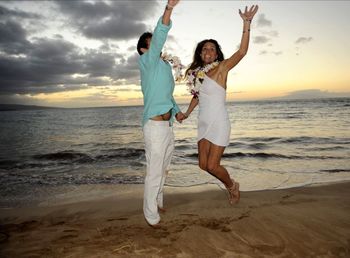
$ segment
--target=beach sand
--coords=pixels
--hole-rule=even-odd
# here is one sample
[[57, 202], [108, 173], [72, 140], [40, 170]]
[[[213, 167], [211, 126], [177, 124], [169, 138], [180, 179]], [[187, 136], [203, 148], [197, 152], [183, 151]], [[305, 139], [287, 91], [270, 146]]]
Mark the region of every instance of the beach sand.
[[113, 194], [88, 200], [70, 198], [51, 205], [42, 204], [31, 207], [0, 210], [1, 227], [0, 232], [0, 257], [304, 257], [350, 257], [350, 182], [345, 183], [279, 190], [269, 190], [249, 192], [242, 192], [240, 204], [230, 206], [225, 192], [214, 185], [186, 188], [165, 187], [165, 202], [167, 211], [161, 215], [161, 229], [154, 229], [147, 225], [142, 215], [142, 202], [143, 186], [110, 186], [102, 187]]

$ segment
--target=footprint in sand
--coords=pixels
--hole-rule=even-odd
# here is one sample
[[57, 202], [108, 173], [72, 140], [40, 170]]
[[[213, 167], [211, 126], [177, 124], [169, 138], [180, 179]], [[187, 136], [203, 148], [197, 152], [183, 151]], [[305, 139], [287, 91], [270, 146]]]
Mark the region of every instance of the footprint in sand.
[[113, 221], [117, 220], [121, 221], [128, 220], [128, 218], [122, 217], [120, 218], [115, 218], [107, 219], [107, 221]]
[[197, 217], [200, 215], [194, 214], [184, 213], [179, 215], [183, 216], [187, 216], [192, 217], [197, 216]]
[[63, 240], [67, 239], [74, 238], [78, 237], [78, 235], [68, 234], [69, 235], [65, 235], [58, 238], [57, 240]]
[[4, 232], [0, 232], [0, 243], [6, 242], [8, 240], [9, 236], [10, 235]]

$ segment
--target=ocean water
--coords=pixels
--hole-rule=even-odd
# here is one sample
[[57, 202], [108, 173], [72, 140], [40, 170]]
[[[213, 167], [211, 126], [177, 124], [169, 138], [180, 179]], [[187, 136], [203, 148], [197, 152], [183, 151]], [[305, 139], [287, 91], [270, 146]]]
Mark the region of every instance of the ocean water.
[[[42, 201], [55, 195], [64, 193], [73, 187], [112, 184], [142, 184], [146, 168], [142, 130], [140, 123], [143, 107], [124, 107], [4, 111], [0, 113], [0, 207], [20, 206], [32, 201]], [[350, 98], [339, 98], [338, 99], [238, 102], [227, 103], [231, 124], [231, 142], [224, 152], [222, 163], [233, 177], [240, 182], [243, 191], [286, 188], [321, 183], [338, 182], [350, 179]], [[183, 124], [174, 123], [175, 143], [175, 150], [166, 184], [175, 187], [185, 187], [204, 184], [221, 184], [197, 166], [197, 109]], [[184, 111], [188, 105], [179, 105]]]

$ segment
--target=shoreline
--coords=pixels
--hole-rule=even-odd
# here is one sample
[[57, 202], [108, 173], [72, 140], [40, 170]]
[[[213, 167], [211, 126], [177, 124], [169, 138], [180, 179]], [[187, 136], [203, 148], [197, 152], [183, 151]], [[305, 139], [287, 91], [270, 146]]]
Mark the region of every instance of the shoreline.
[[[7, 206], [2, 203], [10, 203], [9, 199], [0, 204], [0, 211], [5, 210], [39, 207], [50, 207], [73, 203], [76, 203], [88, 201], [96, 201], [101, 200], [118, 195], [124, 196], [133, 192], [136, 188], [139, 198], [143, 198], [143, 184], [87, 184], [85, 185], [78, 185], [54, 186], [42, 187], [41, 192], [42, 190], [41, 197], [45, 194], [45, 198], [36, 196], [38, 198], [24, 200], [22, 199], [12, 201], [13, 205]], [[188, 186], [183, 186], [165, 185], [165, 192], [172, 194], [183, 193], [204, 192], [214, 190], [221, 190], [226, 192], [225, 186], [220, 183], [211, 183], [206, 183]], [[287, 186], [278, 188], [254, 189], [245, 189], [241, 187], [241, 193], [247, 193], [263, 191], [272, 191], [285, 190], [299, 188], [305, 188], [323, 186], [346, 183], [350, 183], [350, 180], [345, 179], [341, 181], [317, 182], [300, 185]], [[1, 212], [0, 214], [0, 220], [1, 218]]]
[[143, 185], [135, 186], [123, 185], [118, 189], [106, 189], [112, 194], [98, 199], [72, 199], [50, 206], [41, 205], [30, 207], [7, 209], [2, 209], [0, 215], [0, 257], [7, 257], [136, 257], [307, 257], [348, 257], [350, 253], [350, 182], [345, 182], [275, 190], [265, 190], [242, 192], [240, 204], [230, 206], [224, 191], [215, 186], [205, 185], [207, 191], [202, 191], [204, 187], [192, 187], [186, 191], [182, 188], [165, 188], [165, 203], [167, 211], [161, 215], [162, 228], [157, 230], [148, 226], [143, 218], [142, 209]]

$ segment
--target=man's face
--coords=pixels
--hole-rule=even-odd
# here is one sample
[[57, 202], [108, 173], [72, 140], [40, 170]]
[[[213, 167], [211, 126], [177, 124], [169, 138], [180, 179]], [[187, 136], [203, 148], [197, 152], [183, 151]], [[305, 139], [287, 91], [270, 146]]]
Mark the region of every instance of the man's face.
[[144, 53], [146, 53], [149, 49], [151, 41], [152, 38], [150, 37], [151, 38], [147, 38], [146, 40], [147, 46], [147, 48], [141, 48], [141, 51]]

